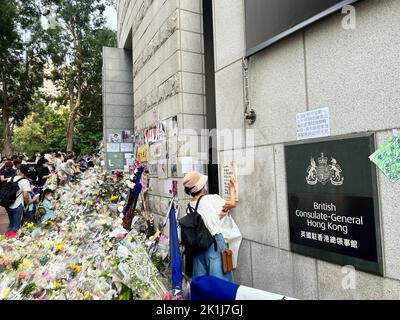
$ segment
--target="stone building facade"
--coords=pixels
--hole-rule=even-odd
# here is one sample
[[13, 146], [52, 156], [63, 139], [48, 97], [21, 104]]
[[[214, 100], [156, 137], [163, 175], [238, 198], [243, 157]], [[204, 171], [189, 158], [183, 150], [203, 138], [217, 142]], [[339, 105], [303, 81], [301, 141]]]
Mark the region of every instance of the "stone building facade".
[[[400, 299], [400, 251], [398, 231], [400, 224], [400, 184], [392, 184], [380, 171], [377, 176], [379, 197], [384, 273], [382, 277], [359, 271], [355, 272], [355, 287], [347, 288], [343, 285], [345, 275], [341, 266], [290, 252], [287, 192], [284, 145], [296, 141], [296, 114], [324, 107], [330, 108], [331, 136], [350, 136], [356, 133], [375, 133], [377, 147], [381, 145], [392, 135], [392, 130], [400, 127], [400, 92], [398, 83], [400, 75], [400, 2], [396, 0], [365, 0], [356, 3], [356, 30], [347, 30], [342, 27], [343, 15], [339, 12], [321, 20], [250, 57], [248, 64], [249, 78], [248, 89], [250, 102], [257, 115], [257, 121], [251, 125], [244, 120], [245, 100], [243, 61], [246, 52], [244, 0], [224, 0], [212, 1], [213, 47], [214, 71], [211, 77], [207, 72], [204, 31], [203, 0], [119, 0], [118, 5], [118, 47], [129, 52], [132, 58], [133, 122], [136, 129], [145, 128], [157, 119], [165, 121], [177, 115], [180, 129], [195, 128], [201, 145], [207, 141], [200, 130], [207, 127], [209, 93], [215, 94], [215, 120], [217, 129], [238, 129], [252, 133], [254, 139], [236, 144], [217, 144], [219, 164], [235, 159], [243, 167], [241, 154], [246, 150], [253, 155], [254, 170], [238, 176], [239, 203], [233, 214], [244, 238], [239, 255], [239, 267], [235, 274], [237, 281], [241, 284], [302, 299]], [[164, 193], [164, 179], [155, 179], [148, 198], [152, 212], [161, 216], [166, 214], [170, 197]], [[204, 158], [201, 154], [189, 154], [179, 148], [178, 136], [168, 139], [168, 151], [170, 155]], [[187, 200], [181, 187], [182, 173], [178, 168], [179, 200], [184, 207]], [[207, 92], [207, 79], [215, 81]]]

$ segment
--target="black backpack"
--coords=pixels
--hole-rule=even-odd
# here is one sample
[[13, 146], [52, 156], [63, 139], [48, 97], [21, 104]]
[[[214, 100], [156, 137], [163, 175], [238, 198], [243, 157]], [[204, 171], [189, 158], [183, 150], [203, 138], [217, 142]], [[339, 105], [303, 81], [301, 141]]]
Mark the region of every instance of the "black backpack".
[[0, 192], [0, 206], [1, 206], [5, 208], [9, 208], [16, 200], [19, 195], [17, 195], [20, 189], [18, 182], [26, 178], [21, 178], [16, 181], [14, 181], [15, 176], [14, 178], [13, 176], [10, 181], [5, 184], [1, 189]]
[[201, 253], [209, 249], [214, 242], [214, 247], [217, 252], [217, 244], [215, 238], [211, 234], [204, 222], [201, 216], [197, 211], [202, 196], [198, 200], [195, 208], [191, 207], [188, 203], [187, 211], [187, 215], [179, 220], [179, 223], [181, 227], [181, 239], [182, 243], [185, 247], [185, 254], [196, 254]]

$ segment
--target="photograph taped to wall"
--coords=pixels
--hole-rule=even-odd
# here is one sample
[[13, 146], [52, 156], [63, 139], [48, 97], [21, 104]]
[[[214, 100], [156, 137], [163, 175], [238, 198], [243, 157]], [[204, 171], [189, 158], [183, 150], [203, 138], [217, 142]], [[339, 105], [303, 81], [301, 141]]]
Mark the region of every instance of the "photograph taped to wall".
[[125, 143], [131, 143], [133, 142], [133, 138], [130, 130], [126, 130], [122, 131], [122, 142]]
[[168, 161], [167, 159], [163, 159], [159, 161], [158, 162], [158, 176], [160, 179], [164, 179], [168, 178]]
[[177, 156], [175, 155], [173, 156], [171, 156], [169, 162], [169, 176], [172, 177], [176, 177], [178, 176], [177, 165]]
[[153, 177], [158, 177], [158, 162], [151, 162], [148, 167], [150, 176]]
[[109, 134], [109, 141], [107, 142], [114, 143], [118, 143], [122, 142], [122, 134], [118, 133], [111, 133], [113, 134]]

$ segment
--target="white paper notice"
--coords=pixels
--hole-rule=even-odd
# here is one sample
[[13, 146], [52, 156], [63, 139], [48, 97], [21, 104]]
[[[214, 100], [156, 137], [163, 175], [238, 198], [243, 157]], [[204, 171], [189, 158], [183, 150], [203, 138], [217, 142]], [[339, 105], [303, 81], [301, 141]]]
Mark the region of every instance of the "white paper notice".
[[121, 143], [121, 152], [133, 152], [134, 148], [133, 143]]
[[132, 153], [125, 153], [125, 157], [126, 159], [133, 158], [134, 158], [134, 154]]
[[173, 184], [172, 180], [167, 180], [165, 181], [164, 182], [164, 193], [167, 194], [171, 195], [172, 197], [173, 193]]
[[107, 152], [120, 152], [120, 147], [119, 143], [107, 143]]
[[182, 174], [185, 174], [189, 172], [193, 171], [193, 161], [192, 157], [183, 157], [178, 160], [180, 161], [182, 168]]
[[297, 139], [300, 140], [331, 136], [330, 135], [330, 119], [329, 108], [323, 108], [314, 110], [307, 112], [296, 114], [297, 132]]
[[[222, 166], [223, 182], [223, 198], [228, 200], [230, 197], [230, 180], [232, 176], [235, 176], [237, 180], [237, 165], [235, 161], [233, 161], [229, 163]], [[236, 188], [236, 201], [238, 201], [238, 194], [237, 185]]]

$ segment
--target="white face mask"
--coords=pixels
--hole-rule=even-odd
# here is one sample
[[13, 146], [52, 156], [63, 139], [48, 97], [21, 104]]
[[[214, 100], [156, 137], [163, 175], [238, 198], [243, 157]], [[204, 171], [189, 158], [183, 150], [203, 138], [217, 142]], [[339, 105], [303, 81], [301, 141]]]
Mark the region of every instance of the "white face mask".
[[53, 196], [50, 196], [46, 197], [47, 200], [52, 201], [53, 200]]

